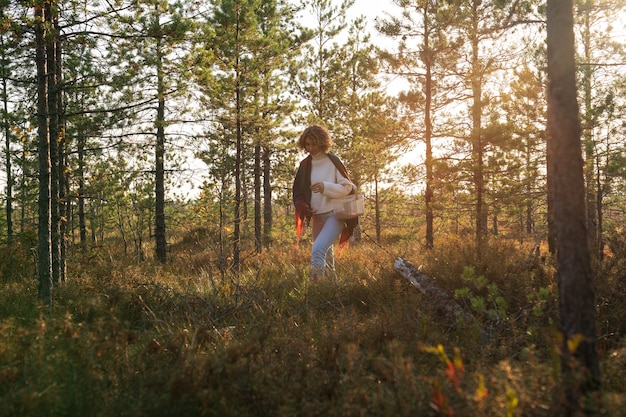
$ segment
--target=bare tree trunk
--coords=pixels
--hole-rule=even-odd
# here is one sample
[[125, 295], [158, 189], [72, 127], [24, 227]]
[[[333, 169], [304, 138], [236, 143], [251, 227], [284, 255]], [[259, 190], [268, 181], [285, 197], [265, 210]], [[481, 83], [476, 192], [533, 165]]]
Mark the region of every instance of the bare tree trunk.
[[67, 178], [67, 159], [66, 122], [64, 110], [64, 98], [62, 64], [62, 44], [60, 38], [60, 31], [58, 17], [55, 18], [55, 42], [56, 46], [54, 52], [56, 87], [57, 94], [55, 96], [57, 107], [58, 149], [58, 180], [59, 200], [58, 204], [59, 222], [59, 276], [61, 283], [67, 280], [67, 264], [66, 260], [67, 250], [67, 241], [66, 237], [67, 233], [68, 205], [69, 184]]
[[604, 229], [602, 208], [603, 204], [603, 197], [601, 175], [600, 177], [599, 160], [596, 163], [597, 170], [596, 175], [596, 204], [595, 209], [597, 213], [597, 238], [596, 245], [598, 259], [600, 260], [604, 259], [604, 235], [603, 231]]
[[5, 159], [6, 179], [7, 183], [6, 190], [6, 205], [5, 209], [7, 226], [7, 238], [10, 243], [13, 237], [13, 224], [12, 220], [13, 214], [13, 179], [12, 172], [11, 149], [11, 137], [10, 126], [8, 118], [8, 99], [7, 82], [6, 75], [2, 77], [3, 104], [4, 110], [3, 129], [5, 136]]
[[264, 192], [263, 203], [264, 222], [263, 225], [264, 244], [268, 249], [272, 243], [272, 236], [271, 238], [273, 224], [272, 203], [271, 169], [271, 150], [266, 145], [263, 150], [263, 194]]
[[[10, 71], [6, 65], [2, 65], [2, 89], [3, 115], [2, 126], [5, 137], [5, 159], [6, 179], [7, 183], [6, 188], [6, 204], [5, 209], [7, 228], [7, 239], [10, 244], [13, 238], [13, 182], [14, 182], [12, 170], [11, 143], [11, 132], [9, 118], [9, 108], [8, 104], [9, 100], [8, 83], [8, 79], [10, 75]], [[2, 54], [2, 61], [8, 63], [11, 57], [7, 55], [4, 43], [5, 39], [3, 35], [0, 39]]]
[[87, 249], [87, 228], [86, 223], [85, 200], [85, 180], [84, 176], [85, 166], [85, 143], [86, 139], [83, 134], [79, 134], [77, 141], [78, 171], [78, 216], [79, 224], [80, 246], [84, 253]]
[[584, 411], [581, 399], [592, 390], [600, 386], [600, 372], [596, 347], [596, 317], [593, 282], [587, 236], [585, 204], [585, 189], [581, 148], [581, 130], [576, 92], [575, 56], [572, 0], [548, 0], [547, 7], [548, 125], [548, 146], [551, 157], [556, 237], [560, 322], [563, 335], [562, 355], [564, 402], [557, 412], [565, 416], [579, 415]]
[[48, 113], [48, 93], [45, 42], [45, 15], [43, 7], [35, 5], [34, 9], [35, 19], [37, 87], [38, 157], [39, 176], [38, 211], [38, 263], [37, 268], [39, 281], [38, 296], [47, 306], [52, 307], [52, 291], [53, 287], [52, 274], [52, 260], [50, 188], [51, 165], [50, 158], [50, 143]]
[[430, 46], [430, 20], [428, 16], [428, 8], [424, 8], [424, 32], [423, 39], [425, 72], [424, 89], [424, 139], [426, 147], [425, 161], [426, 179], [424, 199], [425, 199], [426, 241], [426, 248], [432, 249], [434, 246], [434, 227], [433, 229], [434, 216], [432, 204], [434, 195], [433, 188], [434, 181], [433, 166], [434, 165], [432, 147], [432, 99], [433, 92], [432, 67], [434, 63], [434, 54]]
[[238, 84], [236, 90], [237, 101], [236, 140], [235, 180], [234, 219], [233, 244], [233, 267], [234, 271], [239, 272], [240, 268], [240, 246], [241, 230], [240, 232], [241, 220], [242, 190], [242, 143], [240, 97], [240, 89]]
[[[122, 208], [120, 202], [118, 201], [116, 205], [117, 210], [118, 224], [119, 229], [123, 244], [124, 252], [124, 254], [127, 254], [128, 248], [128, 241], [126, 235], [126, 230], [124, 222], [124, 216], [122, 212]], [[132, 229], [132, 224], [131, 226], [131, 231]]]
[[[523, 224], [527, 236], [531, 236], [534, 231], [534, 218], [533, 213], [534, 215], [533, 183], [530, 181], [526, 181], [525, 186], [525, 192], [526, 196], [525, 205], [525, 218]], [[532, 147], [528, 145], [527, 141], [525, 163], [525, 165], [529, 170], [532, 163], [532, 159], [531, 155], [533, 151]]]
[[[556, 231], [554, 211], [554, 182], [553, 178], [554, 164], [554, 158], [552, 154], [551, 146], [547, 146], [546, 153], [547, 184], [547, 208], [548, 214], [547, 218], [548, 228], [548, 235], [547, 240], [549, 253], [554, 256], [556, 253]], [[549, 131], [546, 133], [548, 145], [551, 141]]]
[[[487, 237], [488, 225], [487, 209], [484, 201], [485, 193], [484, 164], [484, 147], [481, 129], [482, 119], [482, 81], [481, 66], [479, 58], [478, 20], [474, 18], [472, 32], [472, 71], [471, 82], [473, 101], [471, 109], [472, 125], [471, 137], [472, 149], [473, 176], [475, 189], [475, 228], [475, 238], [479, 257], [481, 256], [483, 243]], [[473, 7], [476, 11], [477, 6], [477, 2], [472, 2]], [[474, 11], [475, 16], [478, 13]]]
[[[240, 230], [241, 220], [242, 190], [242, 148], [243, 144], [242, 133], [242, 119], [241, 86], [241, 72], [240, 66], [239, 46], [236, 51], [235, 75], [236, 79], [235, 84], [235, 91], [236, 121], [235, 125], [236, 131], [236, 149], [235, 172], [234, 226], [233, 239], [233, 269], [236, 273], [240, 271], [240, 242], [241, 234]], [[239, 42], [240, 30], [239, 13], [237, 13], [236, 42]]]
[[164, 130], [165, 118], [165, 101], [164, 97], [165, 91], [163, 70], [162, 65], [163, 55], [161, 43], [161, 39], [157, 38], [157, 81], [158, 99], [157, 118], [156, 122], [157, 128], [155, 158], [155, 229], [156, 257], [159, 263], [165, 264], [167, 260], [167, 246], [166, 231], [165, 208], [165, 170], [164, 166], [165, 150], [165, 134]]
[[[588, 240], [591, 251], [590, 254], [592, 258], [599, 255], [597, 250], [599, 246], [598, 219], [600, 214], [597, 210], [598, 207], [596, 198], [598, 197], [596, 186], [599, 185], [595, 177], [596, 171], [596, 144], [593, 135], [594, 117], [595, 119], [592, 98], [592, 81], [593, 69], [591, 65], [586, 65], [581, 68], [582, 76], [581, 84], [582, 94], [582, 100], [584, 104], [583, 123], [582, 135], [584, 147], [584, 172], [586, 188], [586, 199]], [[585, 62], [591, 62], [591, 30], [590, 15], [592, 8], [590, 0], [584, 0], [584, 6], [581, 11], [582, 15], [582, 46]]]
[[54, 284], [58, 284], [61, 280], [61, 237], [60, 224], [61, 218], [59, 208], [60, 204], [59, 175], [60, 170], [59, 165], [59, 137], [60, 133], [59, 124], [59, 88], [56, 57], [57, 57], [56, 49], [58, 45], [56, 41], [56, 29], [57, 31], [56, 19], [52, 14], [52, 6], [50, 2], [46, 2], [44, 11], [50, 31], [46, 37], [46, 53], [47, 87], [49, 143], [50, 171], [50, 194], [52, 258], [52, 279]]
[[375, 170], [374, 179], [374, 186], [375, 208], [375, 221], [376, 241], [379, 245], [381, 242], [381, 219], [379, 195], [379, 187], [378, 170]]
[[98, 242], [97, 228], [98, 224], [98, 212], [97, 214], [96, 209], [93, 198], [90, 202], [90, 219], [89, 217], [90, 225], [90, 231], [92, 245]]
[[226, 254], [225, 243], [227, 239], [225, 235], [225, 224], [224, 197], [224, 191], [223, 191], [226, 187], [224, 176], [223, 171], [221, 180], [219, 198], [219, 236], [220, 240], [219, 245], [219, 266], [222, 282], [224, 282], [227, 267], [226, 258]]
[[20, 159], [19, 165], [24, 168], [24, 171], [20, 177], [19, 189], [23, 191], [20, 194], [19, 204], [20, 210], [20, 216], [19, 220], [20, 228], [20, 233], [23, 233], [25, 231], [27, 199], [24, 191], [26, 188], [26, 176], [28, 171], [29, 171], [26, 167], [25, 157], [22, 152]]
[[254, 152], [254, 235], [255, 249], [256, 253], [261, 253], [263, 248], [262, 241], [262, 224], [261, 201], [261, 149], [260, 138], [257, 137], [255, 141]]

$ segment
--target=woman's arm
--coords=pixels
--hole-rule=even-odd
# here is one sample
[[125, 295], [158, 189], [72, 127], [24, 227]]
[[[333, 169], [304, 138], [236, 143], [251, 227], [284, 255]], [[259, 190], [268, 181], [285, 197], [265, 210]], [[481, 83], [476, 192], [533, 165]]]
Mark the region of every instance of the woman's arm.
[[344, 176], [338, 171], [336, 171], [336, 183], [330, 182], [324, 182], [323, 193], [326, 196], [330, 198], [340, 198], [345, 197], [356, 192], [356, 186], [348, 179]]

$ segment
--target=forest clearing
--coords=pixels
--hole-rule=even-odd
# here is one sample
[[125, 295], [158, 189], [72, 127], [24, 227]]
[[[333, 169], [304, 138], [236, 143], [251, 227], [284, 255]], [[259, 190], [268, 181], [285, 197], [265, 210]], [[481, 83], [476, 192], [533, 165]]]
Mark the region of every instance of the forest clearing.
[[0, 134], [3, 139], [0, 173], [2, 213], [0, 220], [0, 417], [7, 416], [529, 416], [534, 417], [625, 416], [626, 297], [626, 71], [626, 3], [622, 0], [458, 0], [450, 1], [392, 0], [374, 16], [357, 15], [368, 8], [369, 0], [33, 0], [28, 2], [8, 0], [0, 4]]
[[[57, 288], [52, 312], [37, 306], [36, 286], [32, 278], [4, 282], [1, 296], [0, 388], [1, 416], [320, 416], [451, 415], [460, 416], [552, 416], [551, 404], [559, 390], [558, 312], [552, 261], [542, 255], [534, 256], [533, 245], [495, 239], [488, 249], [489, 256], [478, 263], [471, 243], [451, 237], [429, 252], [408, 241], [381, 248], [366, 239], [341, 253], [336, 278], [312, 284], [306, 278], [307, 250], [285, 243], [267, 253], [253, 257], [242, 275], [221, 277], [207, 267], [215, 256], [206, 251], [206, 230], [183, 235], [172, 247], [172, 262], [165, 266], [149, 262], [138, 263], [124, 254], [119, 242], [106, 244], [96, 252], [71, 258], [71, 266], [77, 275]], [[598, 268], [597, 297], [603, 390], [587, 401], [598, 416], [624, 416], [624, 369], [626, 365], [624, 283], [626, 245], [622, 237], [620, 253], [610, 257]], [[489, 340], [482, 339], [478, 327], [450, 321], [392, 267], [397, 253], [414, 262], [489, 331]], [[25, 250], [20, 260], [16, 255], [14, 269], [33, 264]]]

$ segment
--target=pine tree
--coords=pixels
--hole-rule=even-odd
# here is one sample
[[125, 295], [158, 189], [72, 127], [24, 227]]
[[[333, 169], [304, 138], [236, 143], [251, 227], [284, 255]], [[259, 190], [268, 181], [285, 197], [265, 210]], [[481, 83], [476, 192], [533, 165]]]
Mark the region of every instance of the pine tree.
[[144, 118], [139, 121], [137, 134], [153, 137], [154, 154], [155, 202], [155, 228], [156, 258], [161, 264], [167, 261], [167, 245], [165, 212], [166, 164], [167, 128], [171, 123], [166, 112], [168, 103], [172, 103], [175, 97], [183, 92], [185, 79], [182, 73], [181, 68], [186, 53], [185, 48], [186, 36], [191, 28], [191, 22], [185, 16], [186, 12], [181, 2], [163, 2], [147, 0], [132, 3], [132, 14], [111, 16], [110, 27], [117, 32], [116, 43], [110, 51], [112, 55], [118, 55], [121, 71], [125, 68], [129, 69], [124, 95], [132, 97], [135, 113], [146, 112], [153, 115], [151, 127]]
[[509, 149], [504, 155], [510, 164], [502, 172], [501, 181], [506, 181], [508, 187], [497, 190], [511, 210], [519, 218], [520, 232], [529, 236], [536, 232], [536, 222], [540, 212], [540, 208], [545, 206], [547, 202], [544, 191], [545, 180], [540, 168], [546, 165], [545, 156], [545, 102], [542, 79], [537, 71], [533, 71], [529, 65], [522, 65], [514, 74], [510, 84], [512, 93], [503, 95], [500, 107], [504, 114], [510, 137], [506, 139], [510, 143]]
[[37, 75], [37, 104], [39, 177], [38, 226], [38, 274], [39, 282], [38, 297], [48, 306], [52, 306], [53, 273], [52, 268], [52, 240], [51, 197], [51, 170], [49, 112], [48, 106], [49, 102], [49, 81], [46, 55], [48, 51], [47, 33], [46, 29], [52, 21], [50, 15], [46, 13], [45, 5], [35, 3], [34, 10], [34, 20]]
[[[1, 130], [4, 135], [4, 162], [6, 178], [6, 204], [5, 208], [7, 241], [11, 242], [14, 234], [13, 217], [13, 196], [15, 180], [13, 174], [13, 144], [15, 137], [11, 129], [14, 119], [10, 95], [15, 91], [10, 80], [15, 77], [15, 58], [18, 53], [19, 44], [14, 40], [9, 32], [2, 32], [0, 36], [0, 95], [2, 102], [2, 126]], [[5, 16], [3, 10], [0, 16], [0, 21], [11, 24], [11, 17]]]
[[[353, 181], [361, 187], [372, 183], [374, 192], [371, 200], [374, 206], [377, 241], [381, 239], [381, 225], [379, 184], [387, 179], [385, 174], [398, 158], [409, 134], [407, 130], [407, 121], [398, 110], [398, 106], [384, 91], [379, 78], [380, 60], [377, 49], [371, 42], [371, 35], [367, 33], [364, 18], [359, 16], [348, 28], [348, 37], [345, 43], [338, 47], [329, 64], [335, 76], [329, 84], [332, 98], [328, 109], [332, 111], [333, 131], [335, 135], [337, 150], [344, 156]], [[358, 229], [354, 237], [359, 238]]]
[[474, 205], [475, 239], [479, 252], [487, 236], [488, 228], [488, 208], [486, 178], [488, 174], [489, 144], [484, 131], [485, 116], [487, 108], [485, 104], [491, 100], [494, 93], [486, 88], [491, 77], [498, 71], [502, 70], [504, 65], [511, 57], [507, 50], [500, 49], [496, 40], [503, 41], [507, 30], [515, 24], [517, 20], [524, 20], [527, 14], [532, 11], [532, 2], [483, 2], [479, 0], [469, 0], [460, 3], [450, 23], [449, 33], [453, 36], [459, 36], [459, 59], [455, 70], [461, 75], [461, 79], [468, 97], [467, 108], [470, 126], [466, 137], [471, 156], [469, 170], [474, 190]]
[[[209, 149], [203, 152], [203, 158], [209, 166], [211, 174], [219, 184], [220, 210], [227, 208], [228, 196], [232, 196], [232, 231], [230, 239], [232, 246], [232, 267], [236, 272], [240, 270], [242, 245], [246, 237], [244, 221], [247, 217], [248, 178], [252, 178], [254, 201], [254, 245], [256, 251], [261, 251], [263, 242], [268, 242], [271, 231], [271, 206], [272, 202], [271, 171], [279, 130], [288, 114], [290, 100], [285, 98], [283, 68], [288, 64], [297, 39], [292, 33], [293, 15], [289, 4], [282, 1], [247, 1], [216, 1], [212, 13], [205, 26], [205, 37], [203, 47], [198, 50], [196, 74], [202, 86], [206, 105], [214, 114], [214, 124], [208, 133]], [[225, 220], [221, 233], [227, 232]]]
[[603, 195], [607, 185], [602, 183], [607, 179], [610, 183], [610, 176], [601, 174], [607, 170], [601, 154], [611, 150], [602, 147], [602, 138], [606, 138], [607, 123], [611, 123], [606, 117], [616, 93], [614, 89], [620, 78], [615, 65], [620, 68], [625, 56], [624, 45], [613, 39], [613, 28], [609, 23], [612, 16], [617, 15], [626, 8], [623, 2], [613, 1], [580, 0], [576, 2], [576, 12], [575, 19], [580, 52], [577, 57], [581, 88], [580, 93], [586, 189], [587, 224], [589, 244], [592, 249], [592, 256], [600, 258], [603, 256]]
[[[68, 169], [60, 170], [59, 176], [64, 179], [60, 190], [66, 193], [61, 206], [65, 213], [65, 221], [60, 224], [68, 230], [65, 234], [71, 234], [73, 241], [74, 223], [74, 216], [78, 216], [78, 238], [81, 249], [86, 252], [89, 242], [87, 230], [88, 213], [92, 204], [100, 204], [95, 201], [95, 195], [90, 195], [89, 177], [95, 174], [94, 170], [105, 149], [110, 148], [118, 138], [105, 138], [105, 132], [114, 130], [119, 124], [119, 120], [127, 117], [128, 110], [123, 109], [124, 102], [116, 102], [111, 92], [115, 92], [115, 70], [117, 63], [109, 60], [103, 48], [102, 40], [108, 40], [111, 35], [105, 29], [101, 32], [94, 31], [94, 27], [106, 27], [106, 17], [120, 12], [114, 9], [101, 8], [93, 2], [87, 9], [81, 3], [67, 1], [63, 10], [65, 46], [63, 56], [62, 88], [63, 92], [63, 143], [60, 149], [65, 148], [63, 165]], [[97, 234], [91, 233], [92, 244]], [[75, 188], [70, 186], [76, 184]]]
[[581, 397], [600, 386], [600, 371], [596, 343], [596, 319], [592, 271], [587, 238], [585, 206], [585, 190], [581, 149], [581, 130], [576, 90], [575, 63], [572, 2], [568, 0], [547, 0], [547, 30], [548, 106], [547, 111], [548, 147], [552, 155], [549, 173], [549, 181], [553, 181], [554, 214], [557, 234], [557, 262], [559, 293], [559, 306], [562, 336], [562, 362], [565, 402], [555, 400], [555, 404], [562, 404], [563, 409], [552, 410], [560, 415], [570, 416], [581, 415], [583, 411]]
[[285, 93], [287, 76], [286, 70], [297, 51], [300, 40], [294, 33], [295, 26], [293, 12], [289, 4], [283, 1], [263, 1], [256, 11], [259, 29], [260, 41], [254, 44], [253, 58], [258, 64], [258, 82], [253, 93], [255, 111], [252, 130], [254, 149], [254, 230], [255, 250], [260, 253], [263, 247], [271, 245], [272, 221], [272, 189], [271, 180], [273, 172], [272, 157], [278, 152], [280, 129], [293, 107], [292, 101], [285, 98]]
[[316, 122], [326, 124], [332, 131], [335, 125], [340, 125], [334, 121], [338, 111], [336, 105], [336, 93], [341, 91], [341, 86], [333, 85], [339, 75], [333, 63], [333, 58], [338, 52], [339, 47], [337, 38], [344, 30], [347, 25], [346, 18], [346, 11], [354, 4], [354, 0], [343, 0], [337, 7], [329, 0], [312, 0], [306, 3], [306, 11], [315, 19], [313, 23], [314, 27], [304, 31], [304, 40], [309, 39], [303, 47], [301, 60], [292, 70], [294, 87], [297, 97], [304, 101], [303, 120], [297, 120], [306, 123]]
[[412, 84], [409, 91], [400, 96], [401, 101], [406, 103], [407, 107], [413, 111], [420, 111], [423, 115], [423, 119], [417, 131], [423, 131], [422, 135], [416, 134], [425, 144], [425, 156], [424, 165], [426, 173], [424, 196], [426, 231], [425, 239], [427, 248], [434, 247], [434, 212], [433, 207], [435, 195], [434, 184], [434, 171], [433, 140], [436, 135], [433, 119], [438, 112], [453, 100], [455, 94], [445, 83], [450, 74], [452, 60], [457, 59], [458, 43], [449, 37], [446, 31], [457, 10], [457, 4], [422, 2], [394, 2], [403, 9], [402, 17], [392, 17], [380, 23], [378, 29], [385, 35], [398, 40], [397, 54], [386, 52], [386, 57], [392, 72], [406, 77]]

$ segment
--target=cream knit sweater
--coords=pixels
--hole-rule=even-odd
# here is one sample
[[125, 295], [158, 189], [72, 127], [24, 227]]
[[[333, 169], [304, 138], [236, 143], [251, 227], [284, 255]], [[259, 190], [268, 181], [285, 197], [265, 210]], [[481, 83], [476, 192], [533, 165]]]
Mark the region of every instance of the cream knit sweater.
[[333, 210], [331, 199], [345, 197], [353, 190], [354, 185], [337, 170], [328, 156], [322, 152], [312, 157], [311, 183], [324, 182], [324, 189], [323, 193], [319, 193], [313, 192], [311, 199], [311, 208], [317, 214], [323, 214]]

